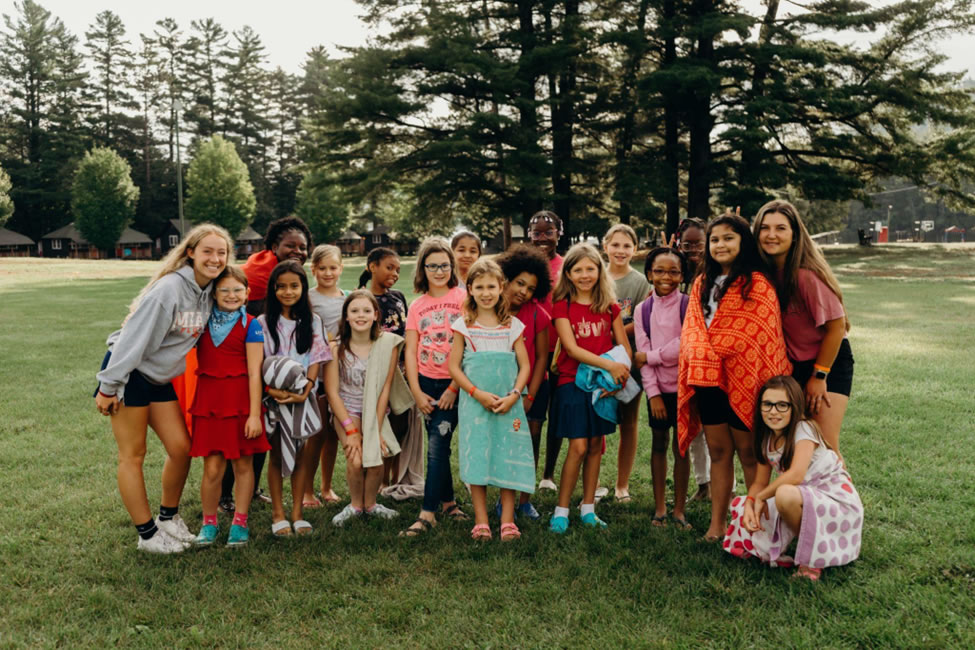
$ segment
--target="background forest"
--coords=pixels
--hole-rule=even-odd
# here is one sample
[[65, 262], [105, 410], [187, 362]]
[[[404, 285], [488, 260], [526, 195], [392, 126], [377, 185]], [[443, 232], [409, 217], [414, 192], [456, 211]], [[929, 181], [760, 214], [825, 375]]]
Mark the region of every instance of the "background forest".
[[[851, 199], [866, 201], [865, 221], [890, 210], [870, 209], [871, 192], [914, 185], [918, 202], [937, 202], [939, 219], [960, 219], [975, 206], [975, 102], [960, 73], [945, 71], [938, 39], [975, 27], [972, 0], [912, 0], [887, 4], [837, 0], [791, 3], [767, 0], [759, 7], [720, 0], [484, 0], [454, 1], [359, 0], [362, 13], [374, 36], [367, 46], [345, 49], [335, 58], [322, 47], [311, 48], [298, 76], [268, 65], [260, 34], [249, 27], [227, 33], [217, 18], [202, 17], [185, 26], [162, 16], [151, 33], [131, 34], [114, 12], [96, 13], [84, 34], [74, 34], [38, 2], [21, 0], [3, 15], [0, 44], [0, 164], [9, 176], [14, 211], [6, 226], [36, 239], [72, 220], [72, 183], [86, 151], [111, 148], [128, 164], [137, 193], [131, 226], [153, 237], [175, 215], [177, 139], [181, 139], [183, 163], [191, 162], [214, 135], [230, 143], [245, 167], [254, 199], [245, 219], [226, 224], [238, 233], [250, 222], [259, 233], [273, 219], [296, 211], [311, 223], [318, 241], [334, 240], [348, 225], [382, 222], [397, 232], [419, 235], [449, 232], [460, 222], [487, 236], [543, 207], [557, 211], [571, 236], [602, 233], [608, 221], [673, 230], [680, 215], [706, 217], [730, 205], [749, 215], [773, 193], [802, 201], [815, 231], [848, 226]], [[191, 196], [195, 185], [184, 163], [184, 181]], [[209, 217], [188, 210], [191, 221]]]

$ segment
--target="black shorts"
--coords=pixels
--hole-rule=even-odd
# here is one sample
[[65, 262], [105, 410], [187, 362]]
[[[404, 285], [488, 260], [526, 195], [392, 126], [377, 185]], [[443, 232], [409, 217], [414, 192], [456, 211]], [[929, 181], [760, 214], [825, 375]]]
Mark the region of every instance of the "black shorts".
[[657, 430], [666, 430], [677, 427], [677, 392], [673, 393], [663, 393], [659, 396], [663, 399], [667, 414], [666, 420], [658, 420], [653, 417], [650, 407], [650, 398], [647, 398], [647, 408], [650, 428]]
[[543, 379], [532, 404], [526, 415], [529, 421], [545, 422], [549, 404], [549, 399], [551, 391], [550, 383], [548, 377]]
[[[828, 392], [844, 395], [849, 397], [851, 393], [854, 367], [854, 360], [849, 340], [844, 338], [826, 380]], [[803, 389], [814, 371], [815, 358], [807, 361], [792, 361], [793, 365], [792, 376]]]
[[[124, 390], [123, 400], [124, 406], [135, 407], [144, 407], [153, 402], [179, 401], [171, 381], [161, 385], [152, 383], [137, 370], [133, 370], [130, 374]], [[111, 357], [111, 351], [107, 351], [101, 366], [102, 370], [106, 367]], [[96, 388], [93, 397], [98, 394], [100, 386]]]
[[703, 425], [714, 425], [727, 424], [733, 428], [744, 431], [750, 431], [751, 427], [742, 422], [730, 405], [726, 393], [717, 387], [707, 387], [695, 386], [699, 416]]

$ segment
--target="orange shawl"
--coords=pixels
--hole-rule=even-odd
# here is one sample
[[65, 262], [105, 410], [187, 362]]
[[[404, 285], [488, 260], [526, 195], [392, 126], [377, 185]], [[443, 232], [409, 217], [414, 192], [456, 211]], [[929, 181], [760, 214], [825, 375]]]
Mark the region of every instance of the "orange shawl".
[[703, 275], [694, 281], [680, 343], [678, 374], [678, 437], [681, 453], [685, 454], [688, 447], [701, 428], [694, 395], [696, 386], [718, 386], [728, 395], [730, 405], [738, 417], [748, 426], [752, 426], [757, 392], [770, 377], [791, 373], [791, 364], [787, 359], [779, 305], [774, 287], [762, 273], [752, 272], [752, 284], [746, 301], [741, 298], [742, 277], [729, 287], [722, 298], [709, 328], [706, 326], [701, 301]]

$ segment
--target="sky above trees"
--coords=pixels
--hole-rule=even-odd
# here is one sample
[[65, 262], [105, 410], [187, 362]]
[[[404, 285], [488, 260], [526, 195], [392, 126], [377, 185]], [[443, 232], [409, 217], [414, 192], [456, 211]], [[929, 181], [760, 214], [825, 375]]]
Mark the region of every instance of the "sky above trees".
[[[151, 33], [156, 21], [165, 17], [173, 17], [181, 26], [204, 17], [214, 17], [230, 32], [249, 25], [260, 33], [264, 43], [270, 67], [280, 66], [289, 73], [298, 74], [309, 49], [318, 45], [325, 46], [333, 57], [339, 55], [339, 46], [362, 46], [370, 36], [370, 29], [357, 17], [364, 12], [355, 0], [327, 0], [323, 2], [308, 0], [275, 0], [272, 11], [269, 4], [244, 2], [233, 0], [172, 0], [166, 3], [147, 3], [128, 0], [104, 0], [94, 3], [71, 0], [47, 0], [41, 4], [62, 20], [70, 31], [82, 35], [99, 11], [108, 9], [121, 17], [131, 38], [141, 33]], [[967, 77], [975, 77], [975, 58], [971, 53], [972, 35], [956, 35], [937, 44], [937, 49], [950, 58], [944, 68], [954, 71], [967, 71]], [[844, 36], [839, 39], [857, 43], [868, 43], [876, 36], [868, 34]], [[12, 0], [1, 0], [0, 13], [14, 12]], [[762, 6], [762, 0], [742, 0], [743, 8], [752, 9]], [[797, 4], [783, 3], [783, 13], [802, 11]], [[891, 4], [891, 0], [871, 3], [878, 5]]]

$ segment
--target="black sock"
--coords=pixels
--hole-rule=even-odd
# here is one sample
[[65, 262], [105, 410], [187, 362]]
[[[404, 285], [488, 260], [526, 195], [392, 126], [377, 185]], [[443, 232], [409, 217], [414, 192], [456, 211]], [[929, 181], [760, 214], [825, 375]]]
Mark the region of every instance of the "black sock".
[[142, 539], [147, 540], [151, 539], [156, 533], [158, 529], [155, 520], [151, 519], [147, 522], [136, 526], [139, 535]]
[[160, 505], [159, 514], [159, 521], [168, 521], [173, 519], [178, 513], [179, 507], [169, 507]]

